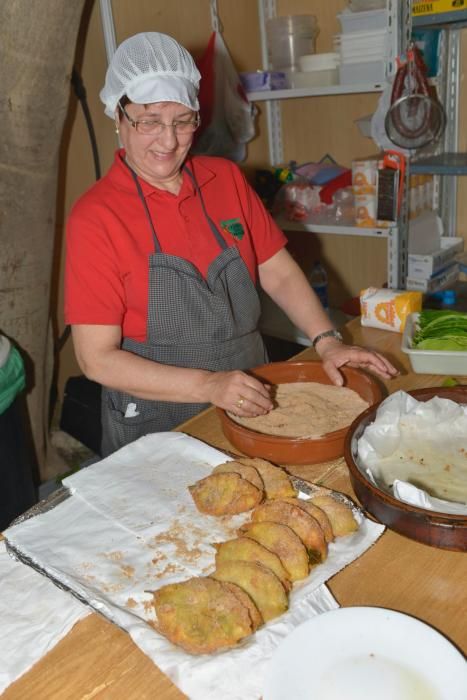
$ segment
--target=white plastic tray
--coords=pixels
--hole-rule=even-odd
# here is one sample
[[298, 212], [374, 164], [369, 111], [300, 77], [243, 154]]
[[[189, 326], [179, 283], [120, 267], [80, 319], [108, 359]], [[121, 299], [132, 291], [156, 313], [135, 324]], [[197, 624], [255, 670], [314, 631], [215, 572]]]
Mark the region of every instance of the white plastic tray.
[[409, 290], [418, 290], [424, 292], [432, 293], [450, 287], [455, 283], [459, 276], [459, 265], [455, 262], [429, 277], [422, 279], [420, 278], [407, 276], [406, 281], [406, 288]]
[[402, 338], [402, 344], [401, 348], [403, 352], [409, 355], [412, 368], [415, 373], [437, 374], [463, 376], [467, 376], [467, 352], [459, 351], [441, 351], [412, 349], [412, 339], [416, 328], [416, 324], [419, 317], [419, 313], [413, 313], [408, 316]]
[[464, 239], [460, 237], [442, 236], [439, 240], [441, 245], [438, 249], [426, 254], [418, 254], [409, 252], [408, 257], [408, 277], [415, 279], [427, 279], [445, 268], [464, 247]]
[[343, 33], [364, 32], [382, 29], [386, 29], [387, 23], [387, 9], [380, 9], [378, 10], [374, 10], [357, 12], [345, 11], [337, 15], [337, 17], [341, 25]]

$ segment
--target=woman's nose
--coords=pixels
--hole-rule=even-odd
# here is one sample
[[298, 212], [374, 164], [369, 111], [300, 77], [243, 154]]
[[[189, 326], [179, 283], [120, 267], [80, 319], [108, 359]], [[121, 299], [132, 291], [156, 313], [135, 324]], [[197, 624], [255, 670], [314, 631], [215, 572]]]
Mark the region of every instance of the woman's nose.
[[164, 125], [162, 132], [156, 139], [161, 143], [163, 143], [165, 148], [170, 149], [174, 148], [178, 143], [177, 137], [175, 129], [173, 125]]

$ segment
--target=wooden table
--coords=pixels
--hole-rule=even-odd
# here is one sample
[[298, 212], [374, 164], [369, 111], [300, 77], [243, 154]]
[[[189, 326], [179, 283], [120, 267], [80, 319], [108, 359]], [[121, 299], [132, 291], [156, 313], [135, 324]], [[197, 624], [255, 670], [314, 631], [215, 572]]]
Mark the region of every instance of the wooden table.
[[[368, 605], [385, 607], [410, 614], [430, 624], [443, 633], [466, 654], [467, 650], [467, 558], [465, 554], [440, 550], [414, 542], [386, 529], [377, 543], [352, 564], [328, 581], [328, 586], [341, 606]], [[31, 670], [8, 688], [2, 696], [3, 700], [70, 700], [98, 698], [129, 700], [178, 700], [185, 697], [136, 646], [128, 635], [98, 615], [93, 613], [77, 624], [69, 634]], [[346, 341], [374, 348], [385, 354], [401, 371], [400, 376], [385, 383], [387, 392], [442, 385], [443, 376], [413, 374], [406, 356], [399, 351], [401, 339], [399, 334], [361, 327], [357, 318], [347, 326], [344, 333]], [[215, 410], [209, 409], [181, 426], [181, 430], [222, 450], [235, 450], [223, 435]], [[345, 466], [341, 460], [333, 463], [295, 468], [297, 474], [335, 489], [353, 494]], [[308, 349], [299, 355], [299, 359], [314, 359], [313, 351]]]

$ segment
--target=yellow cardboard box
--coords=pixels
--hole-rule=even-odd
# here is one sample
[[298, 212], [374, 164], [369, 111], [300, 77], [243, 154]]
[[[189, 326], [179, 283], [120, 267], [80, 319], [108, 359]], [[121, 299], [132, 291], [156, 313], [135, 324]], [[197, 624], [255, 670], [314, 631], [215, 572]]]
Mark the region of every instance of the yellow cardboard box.
[[413, 16], [420, 16], [451, 12], [462, 10], [467, 10], [467, 0], [432, 0], [428, 2], [425, 0], [422, 1], [418, 0], [413, 0], [412, 11]]

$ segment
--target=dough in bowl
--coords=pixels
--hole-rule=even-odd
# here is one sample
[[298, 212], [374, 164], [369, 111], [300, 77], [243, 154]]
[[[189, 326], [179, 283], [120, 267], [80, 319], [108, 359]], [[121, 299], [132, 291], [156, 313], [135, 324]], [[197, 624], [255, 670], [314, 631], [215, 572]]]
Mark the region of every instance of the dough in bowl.
[[318, 438], [335, 431], [349, 426], [353, 420], [370, 405], [352, 389], [313, 382], [297, 382], [276, 385], [274, 397], [275, 407], [267, 415], [254, 417], [242, 417], [229, 413], [232, 420], [252, 430], [269, 435], [300, 438]]

